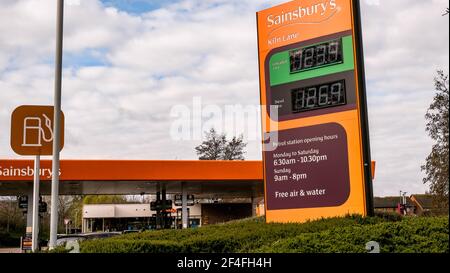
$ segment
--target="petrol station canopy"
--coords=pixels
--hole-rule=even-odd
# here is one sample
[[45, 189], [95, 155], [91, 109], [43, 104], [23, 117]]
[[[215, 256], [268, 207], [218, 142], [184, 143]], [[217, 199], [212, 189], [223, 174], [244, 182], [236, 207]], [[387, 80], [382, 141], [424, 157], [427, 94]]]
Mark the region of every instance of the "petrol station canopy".
[[[60, 194], [65, 195], [110, 194], [153, 194], [165, 187], [167, 194], [180, 193], [182, 182], [190, 194], [195, 194], [199, 197], [210, 197], [216, 195], [237, 198], [262, 197], [264, 193], [262, 161], [204, 161], [194, 160], [190, 161], [184, 160], [61, 160], [60, 167]], [[12, 196], [25, 194], [32, 189], [33, 179], [33, 160], [0, 160], [0, 196]], [[42, 160], [40, 175], [41, 182], [40, 191], [42, 195], [49, 195], [51, 190], [51, 160]]]

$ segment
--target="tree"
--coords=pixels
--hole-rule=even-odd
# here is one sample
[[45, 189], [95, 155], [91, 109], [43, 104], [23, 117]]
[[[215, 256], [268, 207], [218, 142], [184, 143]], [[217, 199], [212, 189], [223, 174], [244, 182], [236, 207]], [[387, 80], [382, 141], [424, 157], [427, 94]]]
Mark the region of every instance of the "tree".
[[437, 206], [448, 208], [449, 186], [449, 100], [449, 77], [442, 70], [438, 70], [435, 79], [435, 85], [436, 93], [432, 102], [425, 116], [426, 120], [427, 120], [426, 129], [429, 135], [435, 142], [430, 153], [426, 159], [426, 163], [422, 167], [426, 174], [426, 177], [422, 179], [424, 183], [430, 183], [430, 191], [435, 197], [435, 201]]
[[81, 195], [75, 195], [77, 196], [73, 196], [73, 198], [69, 205], [68, 209], [67, 210], [67, 214], [68, 218], [72, 220], [71, 226], [75, 228], [77, 228], [81, 227], [82, 221], [82, 216], [83, 196]]
[[84, 204], [120, 204], [131, 203], [124, 197], [126, 196], [116, 195], [88, 195], [86, 196], [85, 196], [82, 202]]
[[0, 200], [0, 230], [4, 230], [8, 233], [22, 227], [24, 221], [23, 212], [19, 209], [17, 199], [16, 197], [2, 197]]
[[226, 136], [225, 134], [220, 134], [220, 135], [216, 132], [214, 128], [211, 128], [209, 132], [206, 132], [206, 140], [202, 142], [203, 143], [195, 148], [200, 160], [218, 160], [222, 159], [223, 153], [227, 143]]
[[196, 152], [200, 160], [244, 160], [244, 149], [247, 144], [243, 142], [243, 136], [238, 137], [234, 137], [229, 141], [227, 141], [226, 134], [218, 134], [214, 128], [211, 128], [209, 132], [206, 132], [206, 140], [202, 142], [199, 146], [195, 147]]
[[243, 138], [242, 134], [239, 138], [233, 137], [231, 141], [229, 141], [225, 147], [224, 152], [224, 160], [244, 160], [243, 151], [243, 150], [247, 144], [243, 142]]

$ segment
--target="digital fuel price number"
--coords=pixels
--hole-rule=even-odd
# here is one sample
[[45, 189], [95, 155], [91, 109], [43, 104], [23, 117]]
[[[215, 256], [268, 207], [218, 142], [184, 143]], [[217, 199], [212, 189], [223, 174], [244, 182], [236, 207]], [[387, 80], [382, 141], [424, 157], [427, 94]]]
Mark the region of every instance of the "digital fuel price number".
[[345, 80], [341, 80], [333, 82], [302, 88], [298, 88], [291, 91], [292, 99], [292, 112], [296, 113], [314, 110], [318, 109], [346, 104], [346, 99]]
[[343, 61], [342, 44], [341, 39], [338, 39], [302, 48], [293, 50], [289, 52], [290, 66], [290, 72], [295, 73], [326, 66], [342, 63]]

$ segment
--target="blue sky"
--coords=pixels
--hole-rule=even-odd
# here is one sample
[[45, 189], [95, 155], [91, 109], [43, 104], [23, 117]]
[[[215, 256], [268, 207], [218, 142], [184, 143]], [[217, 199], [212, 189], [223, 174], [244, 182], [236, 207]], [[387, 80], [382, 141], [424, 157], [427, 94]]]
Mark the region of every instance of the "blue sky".
[[[74, 53], [73, 52], [65, 53], [63, 56], [63, 64], [64, 68], [76, 68], [94, 66], [108, 66], [109, 64], [106, 58], [107, 50], [106, 48], [98, 48], [94, 49], [84, 49], [83, 51]], [[54, 63], [54, 58], [49, 60], [50, 63]]]
[[[62, 106], [66, 116], [66, 145], [60, 157], [79, 159], [196, 159], [195, 148], [201, 140], [173, 140], [170, 134], [174, 118], [170, 113], [175, 107], [192, 108], [199, 100], [208, 111], [222, 110], [231, 105], [255, 106], [259, 105], [259, 92], [255, 12], [269, 6], [285, 2], [277, 0], [182, 0], [174, 1], [102, 0], [67, 0], [65, 15], [63, 94]], [[375, 194], [381, 196], [398, 194], [399, 190], [415, 193], [424, 192], [428, 187], [421, 182], [423, 175], [420, 168], [431, 148], [432, 142], [425, 132], [425, 112], [434, 95], [433, 78], [437, 69], [443, 69], [448, 73], [449, 19], [440, 15], [448, 5], [448, 0], [364, 0], [362, 4], [366, 72], [372, 157], [377, 161], [376, 178], [374, 182]], [[8, 131], [10, 126], [10, 113], [20, 104], [52, 104], [55, 15], [55, 0], [2, 0], [0, 4], [0, 129]], [[0, 133], [0, 158], [20, 158], [9, 148], [9, 133]], [[246, 157], [253, 160], [261, 160], [260, 141], [249, 136]], [[202, 117], [203, 125], [221, 126], [221, 120]], [[189, 120], [185, 123], [195, 129], [197, 125]], [[224, 126], [225, 131], [231, 136], [234, 131]]]
[[175, 1], [167, 1], [161, 0], [163, 1], [155, 0], [104, 0], [100, 1], [106, 6], [109, 7], [111, 6], [131, 14], [140, 14], [151, 11], [152, 10], [157, 9], [164, 5], [166, 5], [171, 2], [177, 2]]

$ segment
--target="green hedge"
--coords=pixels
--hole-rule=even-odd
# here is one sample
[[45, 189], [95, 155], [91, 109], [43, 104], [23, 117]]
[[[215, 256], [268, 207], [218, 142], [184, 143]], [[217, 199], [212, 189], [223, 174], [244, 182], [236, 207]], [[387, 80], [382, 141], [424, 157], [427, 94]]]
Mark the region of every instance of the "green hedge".
[[380, 244], [382, 252], [448, 252], [448, 217], [425, 217], [403, 218], [391, 215], [378, 215], [373, 217], [348, 216], [344, 218], [337, 218], [325, 219], [299, 224], [281, 224], [277, 223], [265, 224], [263, 218], [259, 218], [216, 225], [207, 226], [195, 229], [148, 231], [140, 233], [134, 233], [106, 239], [87, 241], [81, 243], [81, 252], [90, 253], [213, 253], [264, 252], [326, 252], [366, 252], [365, 245], [368, 241], [376, 241]]
[[115, 240], [106, 239], [102, 240], [95, 240], [87, 241], [82, 243], [82, 252], [89, 252], [116, 253], [175, 253], [182, 252], [183, 248], [183, 245], [179, 243], [171, 241], [141, 240], [119, 239]]
[[0, 247], [19, 247], [20, 245], [20, 235], [18, 234], [8, 233], [4, 232], [0, 232]]
[[382, 223], [374, 225], [343, 227], [336, 228], [316, 233], [311, 233], [301, 234], [293, 238], [285, 239], [274, 243], [270, 245], [266, 245], [256, 250], [258, 252], [291, 253], [362, 253], [366, 252], [365, 248], [365, 244], [370, 241], [374, 241], [379, 242], [381, 253], [402, 253], [406, 252], [415, 253], [449, 252], [449, 237], [448, 217], [443, 218], [408, 218], [400, 222], [392, 223]]

